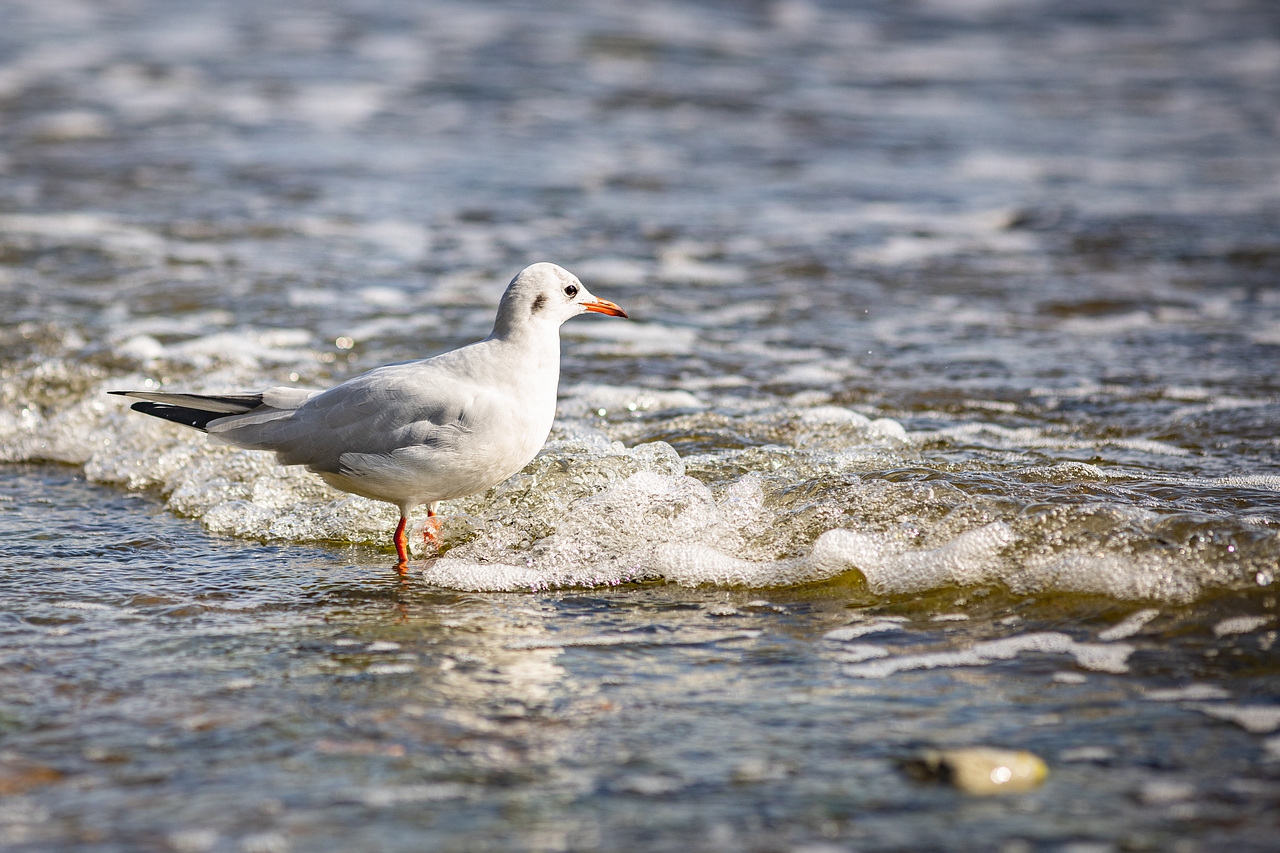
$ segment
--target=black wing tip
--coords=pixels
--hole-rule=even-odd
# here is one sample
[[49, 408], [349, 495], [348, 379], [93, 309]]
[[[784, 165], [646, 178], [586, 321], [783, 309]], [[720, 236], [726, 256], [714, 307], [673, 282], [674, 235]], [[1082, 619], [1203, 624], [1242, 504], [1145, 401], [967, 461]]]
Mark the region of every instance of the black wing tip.
[[130, 406], [131, 410], [149, 415], [207, 432], [207, 426], [211, 421], [227, 416], [227, 413], [214, 413], [185, 407], [147, 401], [139, 401]]
[[127, 396], [135, 392], [127, 391], [112, 390], [107, 392], [108, 394], [122, 396]]

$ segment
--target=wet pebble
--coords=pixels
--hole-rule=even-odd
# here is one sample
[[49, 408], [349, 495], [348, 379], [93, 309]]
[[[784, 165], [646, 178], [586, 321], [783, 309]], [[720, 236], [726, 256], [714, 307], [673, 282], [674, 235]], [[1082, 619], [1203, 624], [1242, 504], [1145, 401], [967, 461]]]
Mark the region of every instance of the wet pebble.
[[916, 759], [908, 763], [908, 770], [918, 777], [935, 779], [947, 783], [968, 794], [984, 796], [1026, 792], [1035, 789], [1048, 777], [1047, 764], [1039, 756], [1027, 751], [980, 747], [967, 748], [942, 750], [926, 750]]

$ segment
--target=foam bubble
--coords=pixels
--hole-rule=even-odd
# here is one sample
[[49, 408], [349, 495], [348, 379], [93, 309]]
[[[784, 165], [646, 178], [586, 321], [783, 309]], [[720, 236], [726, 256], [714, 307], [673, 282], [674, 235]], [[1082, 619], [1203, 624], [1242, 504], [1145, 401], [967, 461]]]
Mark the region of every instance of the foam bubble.
[[737, 640], [758, 638], [763, 632], [759, 630], [717, 631], [686, 629], [674, 633], [660, 634], [641, 632], [600, 634], [572, 637], [553, 637], [514, 641], [507, 644], [507, 648], [513, 650], [544, 649], [555, 649], [573, 647], [598, 647], [648, 645], [699, 645]]
[[1200, 712], [1212, 717], [1229, 721], [1254, 734], [1268, 733], [1280, 729], [1280, 706], [1269, 705], [1194, 704], [1189, 706]]
[[219, 361], [232, 361], [249, 368], [261, 365], [283, 364], [310, 359], [313, 355], [311, 351], [303, 349], [312, 339], [311, 333], [301, 329], [250, 330], [216, 333], [164, 347], [163, 356], [172, 361], [187, 363], [200, 368], [206, 368]]
[[1213, 626], [1213, 633], [1218, 637], [1240, 634], [1246, 634], [1271, 623], [1275, 617], [1264, 615], [1256, 615], [1254, 616], [1240, 616], [1221, 620]]
[[673, 409], [702, 409], [706, 405], [691, 392], [680, 390], [657, 390], [629, 386], [580, 384], [562, 388], [557, 413], [562, 417], [592, 417], [601, 413], [644, 412], [658, 412]]
[[1254, 474], [1256, 475], [1238, 475], [1219, 478], [1216, 482], [1220, 485], [1231, 488], [1254, 488], [1280, 492], [1280, 475]]
[[864, 576], [870, 589], [879, 595], [923, 590], [941, 586], [980, 583], [998, 570], [993, 557], [1015, 538], [1009, 526], [999, 522], [965, 533], [938, 549], [891, 553], [886, 541], [845, 529], [830, 530], [820, 536], [807, 556], [769, 562], [754, 562], [738, 558], [704, 544], [663, 543], [654, 549], [653, 570], [669, 581], [691, 586], [704, 584], [753, 587], [784, 586], [821, 581], [855, 570]]
[[406, 803], [436, 802], [466, 798], [473, 793], [473, 787], [458, 783], [433, 783], [412, 785], [372, 787], [349, 794], [343, 801], [358, 802], [373, 808], [387, 808]]
[[873, 592], [897, 593], [921, 590], [950, 585], [967, 585], [981, 583], [996, 576], [1000, 568], [996, 560], [997, 554], [1017, 538], [1012, 529], [1004, 522], [997, 522], [962, 534], [951, 542], [937, 549], [904, 553], [876, 564], [869, 564], [862, 570]]
[[904, 671], [950, 667], [983, 666], [997, 661], [1010, 660], [1024, 653], [1071, 654], [1082, 668], [1119, 674], [1128, 671], [1127, 658], [1135, 650], [1131, 646], [1120, 644], [1102, 645], [1076, 642], [1067, 635], [1055, 632], [1041, 632], [978, 643], [965, 649], [953, 651], [900, 655], [878, 660], [846, 666], [844, 670], [846, 675], [864, 678], [878, 678]]
[[801, 423], [809, 426], [826, 425], [847, 425], [856, 428], [866, 429], [870, 427], [871, 420], [862, 414], [844, 407], [828, 405], [822, 405], [802, 410], [798, 416]]
[[1144, 693], [1144, 698], [1156, 701], [1209, 700], [1216, 699], [1229, 699], [1231, 694], [1226, 690], [1216, 685], [1193, 683], [1182, 687], [1174, 688], [1149, 690]]
[[644, 284], [651, 275], [650, 265], [640, 261], [626, 258], [597, 258], [573, 263], [570, 267], [580, 279], [592, 285], [596, 282], [615, 287], [630, 287]]
[[1062, 484], [1083, 481], [1101, 481], [1107, 479], [1109, 474], [1097, 466], [1087, 463], [1068, 461], [1046, 466], [1041, 466], [1024, 469], [1018, 473], [1024, 480]]
[[846, 641], [856, 639], [874, 633], [894, 632], [903, 630], [900, 620], [876, 619], [876, 620], [835, 629], [826, 633], [824, 639], [836, 641]]
[[125, 258], [158, 257], [164, 254], [167, 244], [162, 237], [146, 229], [122, 223], [102, 215], [83, 213], [61, 213], [57, 214], [0, 214], [0, 231], [11, 234], [25, 234], [60, 245], [80, 245], [98, 248], [109, 254]]
[[1159, 609], [1150, 608], [1137, 611], [1114, 626], [1099, 633], [1098, 638], [1103, 641], [1112, 641], [1127, 638], [1140, 632], [1145, 625], [1160, 615]]
[[[379, 247], [407, 261], [416, 261], [426, 253], [430, 246], [431, 239], [429, 231], [423, 226], [416, 223], [399, 220], [382, 220], [367, 222], [356, 222], [318, 217], [302, 217], [294, 222], [294, 227], [304, 235], [323, 238], [343, 238], [362, 241]], [[402, 308], [408, 299], [404, 293], [387, 288], [363, 288], [360, 293], [362, 299], [371, 304]], [[380, 296], [368, 292], [382, 290], [388, 292]]]
[[663, 254], [658, 269], [657, 276], [661, 282], [710, 286], [739, 284], [746, 280], [746, 270], [739, 266], [734, 265], [701, 261], [677, 251], [670, 251]]
[[[510, 506], [503, 523], [486, 525], [477, 536], [449, 552], [426, 571], [427, 579], [467, 589], [534, 589], [558, 586], [597, 586], [658, 577], [650, 557], [655, 541], [675, 540], [708, 541], [730, 548], [741, 545], [741, 534], [721, 517], [712, 494], [704, 484], [688, 476], [641, 469], [597, 492], [575, 500], [570, 511], [531, 515], [523, 501]], [[667, 465], [665, 454], [624, 454], [617, 454], [624, 468], [646, 464]], [[504, 561], [515, 557], [520, 563]]]
[[752, 523], [758, 516], [763, 508], [764, 495], [762, 478], [753, 471], [735, 481], [725, 490], [717, 501], [718, 508], [725, 521], [735, 528], [741, 529]]
[[841, 647], [835, 658], [842, 663], [858, 663], [869, 660], [887, 657], [891, 654], [889, 650], [883, 647], [869, 644], [849, 644]]
[[649, 323], [634, 322], [626, 324], [582, 323], [565, 327], [562, 336], [568, 339], [587, 339], [595, 343], [576, 346], [576, 352], [580, 355], [635, 356], [640, 355], [682, 355], [692, 351], [696, 338], [696, 329]]

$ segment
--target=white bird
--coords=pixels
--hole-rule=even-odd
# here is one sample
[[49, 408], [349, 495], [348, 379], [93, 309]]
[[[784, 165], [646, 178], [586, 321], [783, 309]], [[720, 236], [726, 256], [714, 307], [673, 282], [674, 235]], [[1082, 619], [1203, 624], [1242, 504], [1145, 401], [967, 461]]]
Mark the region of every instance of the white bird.
[[592, 296], [575, 275], [552, 263], [537, 263], [525, 268], [511, 281], [501, 299], [492, 333], [486, 339], [428, 359], [385, 365], [324, 391], [277, 386], [261, 392], [218, 395], [120, 391], [110, 393], [143, 400], [130, 408], [207, 432], [213, 440], [245, 448], [274, 451], [281, 465], [303, 465], [340, 490], [394, 504], [401, 510], [394, 541], [402, 572], [408, 564], [407, 519], [413, 508], [426, 503], [429, 515], [422, 534], [428, 545], [437, 545], [435, 516], [440, 502], [481, 492], [517, 473], [534, 458], [547, 439], [555, 416], [560, 358], [559, 325], [585, 311], [627, 318], [620, 306]]

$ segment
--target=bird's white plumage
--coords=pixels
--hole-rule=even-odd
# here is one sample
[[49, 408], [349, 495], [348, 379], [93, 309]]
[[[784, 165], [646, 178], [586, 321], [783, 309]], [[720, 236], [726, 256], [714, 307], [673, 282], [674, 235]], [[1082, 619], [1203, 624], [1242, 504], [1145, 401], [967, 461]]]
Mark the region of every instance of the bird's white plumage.
[[[413, 507], [481, 492], [518, 472], [537, 454], [549, 434], [555, 413], [560, 360], [559, 327], [565, 320], [589, 310], [625, 316], [615, 305], [593, 297], [575, 276], [553, 263], [532, 264], [514, 278], [503, 295], [492, 334], [482, 341], [428, 359], [380, 367], [323, 392], [285, 387], [266, 390], [258, 407], [210, 420], [205, 428], [213, 439], [241, 447], [274, 451], [282, 464], [305, 466], [339, 489], [397, 505], [406, 517]], [[198, 408], [201, 396], [153, 394], [142, 399]], [[217, 401], [236, 397], [210, 398], [203, 411], [221, 413]]]

